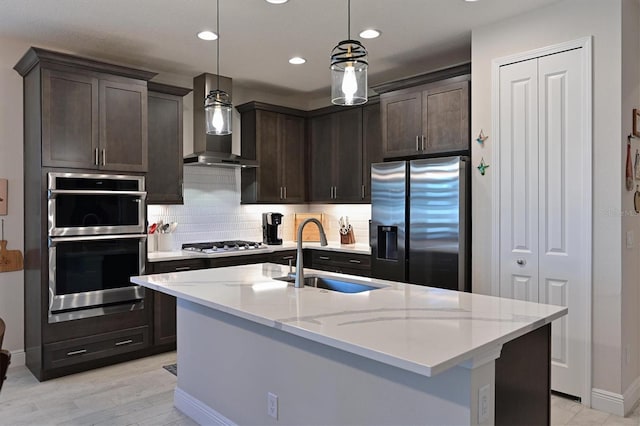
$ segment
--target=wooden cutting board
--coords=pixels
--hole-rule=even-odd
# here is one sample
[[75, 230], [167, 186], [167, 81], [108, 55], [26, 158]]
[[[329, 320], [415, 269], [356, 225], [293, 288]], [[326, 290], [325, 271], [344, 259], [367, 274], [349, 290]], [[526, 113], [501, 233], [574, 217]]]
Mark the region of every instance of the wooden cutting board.
[[22, 254], [20, 250], [6, 250], [7, 242], [6, 240], [0, 240], [0, 272], [6, 272], [22, 270], [23, 268], [23, 258]]
[[[325, 215], [322, 213], [299, 213], [294, 215], [294, 241], [297, 241], [297, 231], [300, 224], [305, 220], [309, 218], [315, 218], [320, 221], [325, 229], [326, 231]], [[320, 235], [318, 227], [315, 224], [311, 223], [306, 225], [303, 231], [302, 238], [302, 242], [320, 242]]]

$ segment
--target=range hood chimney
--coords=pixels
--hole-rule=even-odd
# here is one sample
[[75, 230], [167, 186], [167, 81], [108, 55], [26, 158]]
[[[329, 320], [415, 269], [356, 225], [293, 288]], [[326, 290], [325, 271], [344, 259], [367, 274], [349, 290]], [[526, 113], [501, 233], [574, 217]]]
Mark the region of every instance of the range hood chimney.
[[[217, 89], [217, 78], [215, 74], [204, 73], [194, 78], [193, 91], [193, 120], [194, 153], [184, 157], [184, 164], [194, 166], [252, 167], [258, 167], [257, 161], [243, 158], [232, 153], [232, 135], [219, 136], [207, 134], [204, 107], [204, 99], [210, 91]], [[232, 96], [232, 82], [231, 78], [220, 76], [220, 89]]]

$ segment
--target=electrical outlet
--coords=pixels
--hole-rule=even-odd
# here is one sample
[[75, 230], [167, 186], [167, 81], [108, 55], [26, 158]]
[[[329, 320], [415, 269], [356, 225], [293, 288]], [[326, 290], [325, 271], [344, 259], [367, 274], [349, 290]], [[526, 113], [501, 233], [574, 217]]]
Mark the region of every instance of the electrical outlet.
[[268, 392], [267, 399], [267, 414], [277, 420], [278, 418], [278, 397], [277, 395], [270, 392]]
[[490, 407], [490, 384], [487, 384], [478, 389], [478, 423], [482, 424], [488, 421], [489, 417]]
[[626, 248], [628, 248], [630, 249], [634, 247], [634, 232], [632, 231], [627, 231], [626, 234]]

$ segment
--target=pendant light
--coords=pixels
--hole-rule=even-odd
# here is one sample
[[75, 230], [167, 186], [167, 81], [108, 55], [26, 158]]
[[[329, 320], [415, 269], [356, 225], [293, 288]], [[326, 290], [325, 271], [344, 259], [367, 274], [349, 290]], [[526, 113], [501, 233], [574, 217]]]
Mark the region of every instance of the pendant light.
[[224, 91], [220, 90], [219, 59], [220, 55], [219, 6], [219, 0], [216, 0], [216, 13], [217, 15], [216, 30], [218, 37], [216, 41], [217, 47], [217, 69], [216, 73], [217, 79], [217, 89], [210, 91], [205, 99], [206, 133], [213, 135], [227, 135], [232, 133], [232, 104], [228, 94]]
[[368, 99], [367, 74], [368, 65], [367, 58], [367, 52], [364, 46], [358, 40], [351, 40], [350, 33], [350, 0], [348, 0], [348, 35], [347, 39], [340, 42], [333, 49], [331, 55], [331, 100], [333, 104], [346, 106], [359, 105], [366, 103]]

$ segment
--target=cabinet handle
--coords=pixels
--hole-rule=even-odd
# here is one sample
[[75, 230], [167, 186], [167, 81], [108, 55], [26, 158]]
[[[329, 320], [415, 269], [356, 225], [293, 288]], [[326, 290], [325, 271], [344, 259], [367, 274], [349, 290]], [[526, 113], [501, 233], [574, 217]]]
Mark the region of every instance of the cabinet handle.
[[281, 201], [283, 198], [283, 187], [280, 187], [280, 197], [279, 197]]
[[295, 257], [293, 256], [284, 256], [283, 255], [282, 260], [291, 260]]
[[115, 346], [119, 346], [126, 345], [134, 342], [133, 341], [132, 339], [128, 339], [126, 340], [125, 340], [118, 342], [115, 343]]
[[349, 259], [349, 262], [355, 264], [361, 264], [361, 261], [356, 259]]
[[176, 266], [175, 271], [184, 271], [189, 270], [192, 268], [188, 266], [183, 266], [181, 267], [177, 267]]
[[333, 199], [333, 186], [330, 186], [330, 199]]
[[102, 166], [105, 166], [106, 162], [106, 149], [102, 149]]
[[286, 200], [287, 198], [287, 187], [285, 186], [284, 185], [283, 190], [284, 195], [283, 199]]
[[421, 138], [422, 142], [422, 150], [425, 150], [425, 137], [423, 134]]
[[420, 136], [417, 135], [416, 138], [416, 151], [420, 151]]
[[95, 157], [94, 161], [96, 166], [100, 165], [99, 164], [99, 149], [97, 148], [95, 148]]
[[365, 199], [365, 187], [364, 183], [361, 187], [361, 198], [364, 199]]
[[334, 197], [332, 198], [337, 199], [337, 186], [334, 186]]
[[326, 256], [319, 256], [319, 259], [322, 260], [330, 260], [330, 257]]
[[81, 350], [77, 350], [68, 352], [67, 355], [68, 356], [73, 356], [83, 354], [87, 352], [86, 348]]

